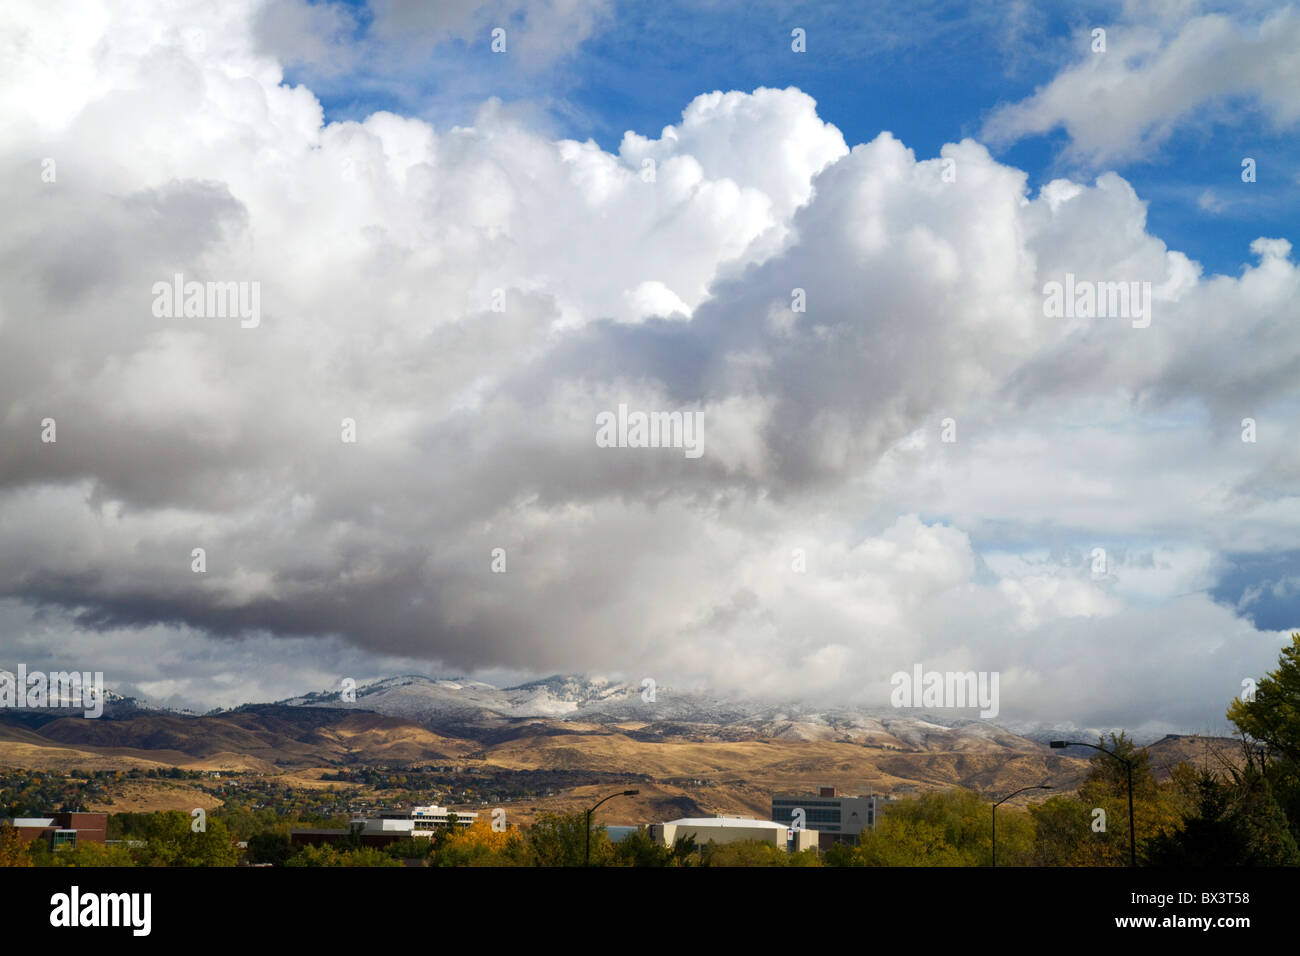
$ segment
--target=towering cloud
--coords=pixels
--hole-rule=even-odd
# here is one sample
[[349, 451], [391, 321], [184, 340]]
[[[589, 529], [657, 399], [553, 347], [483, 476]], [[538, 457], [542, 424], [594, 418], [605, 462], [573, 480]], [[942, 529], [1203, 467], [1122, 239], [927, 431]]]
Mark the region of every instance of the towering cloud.
[[[1116, 174], [1028, 191], [1025, 175], [968, 138], [921, 159], [887, 131], [851, 150], [798, 88], [702, 93], [655, 139], [628, 132], [617, 152], [541, 134], [489, 101], [472, 126], [444, 129], [390, 112], [328, 125], [311, 90], [285, 85], [266, 18], [293, 13], [249, 4], [195, 9], [190, 33], [153, 16], [84, 10], [52, 23], [44, 6], [6, 6], [0, 121], [0, 592], [23, 647], [45, 626], [105, 634], [103, 671], [168, 686], [187, 665], [144, 672], [132, 657], [170, 632], [199, 674], [270, 668], [284, 689], [301, 689], [304, 640], [332, 660], [408, 658], [456, 671], [599, 671], [759, 694], [887, 701], [890, 674], [914, 666], [1000, 672], [1004, 718], [1200, 721], [1275, 657], [1279, 640], [1208, 596], [1229, 551], [1280, 552], [1294, 542], [1300, 279], [1286, 239], [1261, 237], [1240, 276], [1210, 276], [1147, 230], [1143, 200]], [[1045, 314], [1043, 287], [1067, 275], [1152, 285], [1151, 325]], [[621, 407], [701, 416], [704, 449], [601, 447], [596, 422]], [[155, 313], [153, 287], [176, 277], [259, 291], [257, 326], [232, 315]], [[188, 684], [187, 692], [228, 703], [227, 689]], [[1259, 424], [1256, 444], [1238, 438], [1245, 417]]]

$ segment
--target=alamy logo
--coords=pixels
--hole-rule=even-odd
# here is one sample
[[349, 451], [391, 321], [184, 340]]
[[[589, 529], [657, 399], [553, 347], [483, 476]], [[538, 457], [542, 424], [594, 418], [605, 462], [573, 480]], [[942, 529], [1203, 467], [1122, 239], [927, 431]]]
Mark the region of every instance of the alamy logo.
[[38, 671], [28, 672], [25, 664], [20, 664], [16, 675], [8, 671], [0, 670], [0, 708], [33, 709], [83, 708], [85, 718], [99, 718], [104, 710], [103, 672], [52, 672], [48, 674]]
[[1151, 321], [1151, 282], [1096, 282], [1076, 279], [1073, 273], [1066, 273], [1065, 282], [1050, 281], [1043, 286], [1044, 315], [1049, 318], [1130, 318], [1133, 328], [1147, 328]]
[[50, 925], [56, 927], [131, 927], [135, 937], [148, 936], [151, 930], [151, 893], [81, 893], [78, 886], [73, 885], [68, 893], [56, 893], [51, 898]]
[[241, 328], [256, 328], [260, 323], [260, 281], [201, 282], [184, 280], [183, 274], [176, 273], [171, 282], [161, 281], [154, 283], [151, 290], [154, 297], [151, 314], [159, 318], [241, 318]]
[[596, 415], [596, 445], [602, 448], [659, 448], [663, 447], [682, 448], [686, 458], [699, 458], [703, 453], [702, 412], [658, 412], [628, 411], [627, 404], [619, 404], [617, 413], [605, 410]]
[[999, 712], [999, 672], [923, 672], [921, 664], [915, 664], [911, 674], [896, 671], [891, 678], [892, 685], [891, 704], [896, 708], [981, 708], [980, 716], [984, 718], [996, 717]]

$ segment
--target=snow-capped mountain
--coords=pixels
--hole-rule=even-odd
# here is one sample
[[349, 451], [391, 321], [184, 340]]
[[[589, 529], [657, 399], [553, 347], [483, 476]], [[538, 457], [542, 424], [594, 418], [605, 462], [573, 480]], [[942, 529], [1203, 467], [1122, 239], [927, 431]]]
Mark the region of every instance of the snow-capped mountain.
[[[88, 689], [78, 692], [80, 696], [72, 696], [69, 688], [61, 681], [52, 679], [48, 673], [35, 671], [28, 672], [26, 668], [0, 666], [0, 675], [12, 695], [12, 702], [7, 698], [3, 709], [8, 712], [23, 713], [33, 712], [72, 713], [81, 713], [92, 707], [92, 690]], [[157, 709], [138, 698], [120, 694], [107, 687], [103, 688], [102, 713], [111, 716], [146, 709]], [[41, 705], [16, 706], [17, 699], [32, 700], [34, 692], [32, 677], [38, 673]], [[19, 695], [18, 688], [24, 682], [27, 688]]]
[[680, 692], [660, 685], [651, 696], [638, 685], [571, 675], [558, 675], [503, 689], [481, 681], [439, 679], [410, 675], [381, 680], [355, 688], [353, 700], [342, 690], [324, 691], [278, 702], [288, 706], [353, 708], [413, 720], [440, 731], [471, 727], [481, 729], [547, 721], [617, 725], [642, 735], [688, 735], [724, 740], [764, 738], [847, 741], [890, 750], [975, 750], [1003, 748], [1031, 751], [1041, 746], [986, 721], [887, 709], [883, 711], [848, 707], [822, 708], [796, 703], [773, 704]]
[[553, 677], [503, 689], [483, 682], [463, 679], [433, 679], [413, 674], [378, 681], [355, 688], [355, 700], [349, 700], [343, 690], [325, 691], [278, 702], [288, 706], [351, 707], [423, 721], [451, 718], [499, 717], [504, 718], [572, 718], [586, 708], [630, 692], [625, 686], [611, 681], [594, 681], [578, 677]]

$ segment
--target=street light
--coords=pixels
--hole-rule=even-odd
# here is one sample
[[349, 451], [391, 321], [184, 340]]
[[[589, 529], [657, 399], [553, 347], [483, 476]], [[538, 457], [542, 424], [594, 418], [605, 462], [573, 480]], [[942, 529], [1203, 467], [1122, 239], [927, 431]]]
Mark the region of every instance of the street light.
[[599, 801], [589, 809], [585, 811], [586, 829], [586, 838], [584, 864], [586, 866], [590, 866], [590, 845], [591, 819], [592, 815], [597, 808], [606, 801], [615, 797], [624, 796], [630, 796], [639, 794], [639, 790], [635, 789], [631, 789], [611, 794]]
[[1133, 803], [1133, 786], [1132, 777], [1133, 765], [1131, 759], [1125, 758], [1098, 745], [1088, 743], [1058, 740], [1049, 742], [1050, 749], [1063, 749], [1070, 746], [1083, 746], [1092, 748], [1117, 760], [1125, 766], [1127, 774], [1130, 842], [1130, 867], [1136, 867], [1135, 832], [1135, 825]]
[[1024, 787], [1012, 793], [993, 803], [992, 810], [992, 866], [996, 868], [996, 810], [998, 806], [1015, 796], [1021, 793], [1031, 790], [1048, 790], [1053, 789], [1053, 785], [1044, 784]]

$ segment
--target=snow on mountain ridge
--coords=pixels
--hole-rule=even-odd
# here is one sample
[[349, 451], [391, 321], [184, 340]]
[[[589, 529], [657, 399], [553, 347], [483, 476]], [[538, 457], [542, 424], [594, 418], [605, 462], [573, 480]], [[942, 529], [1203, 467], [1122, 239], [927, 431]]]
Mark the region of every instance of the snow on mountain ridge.
[[696, 693], [677, 693], [671, 687], [659, 686], [653, 703], [642, 698], [640, 687], [605, 678], [588, 678], [578, 675], [555, 675], [502, 689], [483, 682], [408, 675], [373, 682], [357, 688], [355, 702], [344, 702], [339, 691], [320, 692], [280, 703], [302, 706], [356, 707], [435, 726], [451, 723], [502, 724], [519, 720], [581, 721], [604, 724], [636, 724], [672, 734], [683, 733], [737, 739], [770, 738], [849, 741], [869, 746], [926, 750], [936, 747], [1009, 747], [1013, 749], [1036, 749], [1038, 745], [998, 726], [953, 715], [944, 722], [933, 714], [893, 710], [742, 701]]

